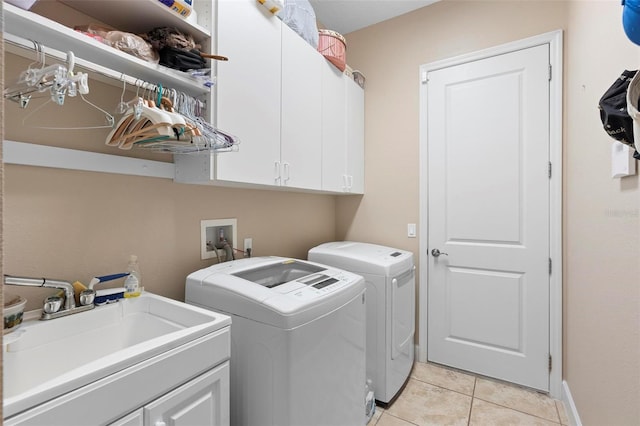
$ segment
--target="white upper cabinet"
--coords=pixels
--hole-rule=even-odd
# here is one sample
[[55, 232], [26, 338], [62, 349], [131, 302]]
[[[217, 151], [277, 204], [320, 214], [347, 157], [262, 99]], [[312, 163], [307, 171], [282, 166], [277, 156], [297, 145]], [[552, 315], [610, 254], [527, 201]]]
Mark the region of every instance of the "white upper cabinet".
[[322, 110], [322, 190], [332, 192], [346, 192], [347, 187], [346, 170], [346, 99], [345, 84], [346, 76], [326, 60], [322, 67], [322, 79], [323, 89]]
[[322, 190], [332, 192], [360, 194], [364, 194], [364, 91], [353, 80], [337, 70], [334, 66], [327, 62], [322, 73], [323, 82], [322, 127]]
[[282, 91], [281, 124], [281, 185], [305, 189], [321, 190], [321, 167], [322, 145], [321, 129], [322, 117], [322, 68], [325, 59], [300, 36], [284, 24], [282, 30]]
[[321, 190], [321, 66], [324, 58], [296, 33], [254, 0], [222, 0], [218, 3], [217, 52], [230, 57], [229, 63], [218, 63], [217, 84], [217, 126], [234, 134], [240, 139], [239, 152], [217, 155], [215, 178], [222, 181], [317, 190]]
[[281, 30], [282, 22], [254, 0], [219, 0], [217, 14], [217, 53], [229, 57], [229, 61], [217, 64], [217, 79], [216, 126], [240, 138], [239, 152], [218, 154], [214, 172], [216, 180], [276, 186], [280, 159], [281, 81]]
[[346, 177], [347, 188], [346, 192], [357, 194], [364, 194], [364, 143], [365, 139], [364, 126], [364, 91], [354, 80], [347, 78], [345, 83], [346, 87]]

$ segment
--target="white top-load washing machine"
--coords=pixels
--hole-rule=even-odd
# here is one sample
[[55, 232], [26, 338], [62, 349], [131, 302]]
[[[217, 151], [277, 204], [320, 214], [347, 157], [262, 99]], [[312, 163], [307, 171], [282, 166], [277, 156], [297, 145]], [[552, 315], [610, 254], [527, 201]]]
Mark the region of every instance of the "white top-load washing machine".
[[186, 302], [231, 316], [231, 422], [234, 426], [365, 425], [364, 391], [365, 387], [365, 284], [361, 276], [334, 268], [305, 261], [278, 257], [255, 257], [217, 264], [190, 274], [186, 281]]
[[337, 267], [364, 276], [366, 284], [367, 312], [366, 318], [367, 324], [367, 380], [371, 380], [376, 400], [383, 406], [393, 400], [408, 379], [414, 360], [415, 306], [415, 268], [412, 252], [373, 244], [347, 241], [326, 243], [311, 249], [308, 254], [309, 260]]

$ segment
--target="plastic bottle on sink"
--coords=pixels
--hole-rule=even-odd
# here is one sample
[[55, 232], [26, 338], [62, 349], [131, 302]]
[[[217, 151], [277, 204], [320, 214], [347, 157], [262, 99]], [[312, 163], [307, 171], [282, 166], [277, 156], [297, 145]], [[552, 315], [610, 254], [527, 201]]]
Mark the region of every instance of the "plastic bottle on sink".
[[125, 289], [124, 296], [126, 298], [136, 297], [141, 294], [142, 286], [141, 276], [139, 267], [136, 255], [131, 255], [127, 267], [127, 272], [129, 272], [129, 276], [125, 280], [124, 285]]

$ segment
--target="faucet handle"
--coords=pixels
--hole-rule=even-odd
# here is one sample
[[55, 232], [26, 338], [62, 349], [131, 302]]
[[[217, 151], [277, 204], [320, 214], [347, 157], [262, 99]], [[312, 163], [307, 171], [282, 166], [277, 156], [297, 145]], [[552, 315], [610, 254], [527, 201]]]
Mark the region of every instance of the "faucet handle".
[[43, 311], [48, 314], [51, 314], [59, 311], [62, 306], [63, 302], [63, 298], [59, 296], [50, 296], [46, 298], [45, 297], [44, 302]]
[[81, 290], [79, 297], [79, 302], [81, 306], [83, 306], [92, 305], [94, 302], [96, 291], [92, 289], [86, 289], [82, 291]]

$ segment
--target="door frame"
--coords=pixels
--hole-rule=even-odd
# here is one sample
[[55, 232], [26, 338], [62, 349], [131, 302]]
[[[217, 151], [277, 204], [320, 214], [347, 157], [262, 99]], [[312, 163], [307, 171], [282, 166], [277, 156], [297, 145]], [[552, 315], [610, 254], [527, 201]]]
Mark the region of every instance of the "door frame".
[[563, 66], [563, 33], [561, 29], [547, 33], [462, 55], [421, 65], [419, 71], [420, 90], [419, 165], [419, 183], [420, 258], [419, 308], [418, 361], [427, 362], [427, 331], [428, 247], [428, 164], [427, 101], [428, 89], [427, 78], [429, 72], [545, 44], [549, 44], [550, 60], [550, 92], [549, 102], [550, 160], [552, 167], [550, 182], [550, 240], [550, 256], [552, 267], [549, 286], [549, 350], [553, 361], [549, 379], [549, 395], [560, 400], [562, 396], [562, 276], [563, 271], [562, 244], [562, 124]]

